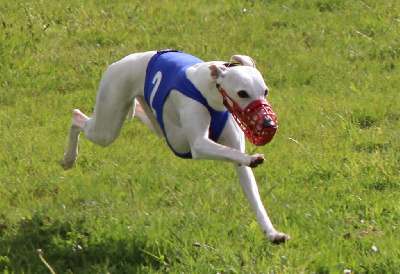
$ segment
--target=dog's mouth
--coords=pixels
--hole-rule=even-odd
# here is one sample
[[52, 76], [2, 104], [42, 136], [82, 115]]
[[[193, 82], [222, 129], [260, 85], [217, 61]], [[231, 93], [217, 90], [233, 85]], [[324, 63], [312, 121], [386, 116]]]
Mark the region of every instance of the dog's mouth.
[[263, 146], [270, 142], [273, 138], [278, 127], [277, 117], [268, 101], [265, 99], [257, 99], [252, 102], [243, 110], [237, 102], [227, 95], [226, 91], [218, 85], [217, 87], [223, 98], [223, 102], [226, 107], [249, 140], [254, 144], [258, 146]]

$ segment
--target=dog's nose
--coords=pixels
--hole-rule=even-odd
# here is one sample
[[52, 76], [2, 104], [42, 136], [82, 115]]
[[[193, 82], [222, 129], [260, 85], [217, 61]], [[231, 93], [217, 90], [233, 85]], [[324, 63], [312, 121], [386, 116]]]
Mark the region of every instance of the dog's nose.
[[263, 118], [262, 125], [264, 128], [268, 128], [275, 127], [276, 125], [271, 119], [265, 118], [264, 120]]

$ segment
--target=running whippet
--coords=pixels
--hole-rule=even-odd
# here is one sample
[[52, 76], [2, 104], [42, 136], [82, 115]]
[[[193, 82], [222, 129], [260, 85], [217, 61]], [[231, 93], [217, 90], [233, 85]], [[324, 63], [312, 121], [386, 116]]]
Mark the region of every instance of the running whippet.
[[112, 143], [117, 137], [126, 119], [139, 118], [157, 135], [165, 138], [172, 151], [178, 156], [184, 158], [221, 160], [234, 163], [240, 183], [254, 211], [261, 229], [268, 239], [277, 245], [289, 239], [289, 235], [277, 231], [270, 220], [261, 200], [256, 181], [251, 169], [264, 162], [264, 154], [249, 155], [245, 153], [245, 135], [255, 145], [264, 145], [272, 139], [277, 128], [277, 118], [265, 98], [269, 91], [261, 74], [255, 67], [255, 62], [250, 57], [242, 55], [234, 55], [229, 63], [219, 61], [205, 62], [189, 54], [172, 50], [164, 50], [132, 54], [109, 66], [100, 82], [94, 112], [91, 119], [77, 109], [73, 111], [73, 115], [68, 144], [62, 163], [64, 169], [70, 169], [77, 159], [79, 134], [83, 132], [90, 141], [105, 147]]

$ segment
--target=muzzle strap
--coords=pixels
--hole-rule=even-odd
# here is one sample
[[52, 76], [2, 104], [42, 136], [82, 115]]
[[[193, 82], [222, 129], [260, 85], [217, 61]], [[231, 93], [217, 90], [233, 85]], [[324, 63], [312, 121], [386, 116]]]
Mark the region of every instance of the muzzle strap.
[[217, 88], [221, 94], [223, 99], [223, 103], [246, 136], [252, 143], [258, 146], [262, 146], [270, 142], [277, 131], [278, 125], [276, 114], [273, 111], [269, 102], [265, 99], [257, 99], [253, 101], [243, 110], [238, 103], [226, 93], [226, 91], [217, 83]]

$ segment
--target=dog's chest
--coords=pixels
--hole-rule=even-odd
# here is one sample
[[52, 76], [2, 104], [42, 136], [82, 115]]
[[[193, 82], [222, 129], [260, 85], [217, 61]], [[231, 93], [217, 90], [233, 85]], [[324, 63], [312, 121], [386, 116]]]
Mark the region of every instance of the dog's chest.
[[[147, 103], [150, 107], [158, 122], [165, 136], [167, 137], [166, 128], [168, 126], [169, 132], [174, 131], [180, 132], [177, 121], [178, 117], [175, 118], [175, 123], [171, 123], [163, 117], [167, 99], [172, 89], [175, 90], [207, 107], [212, 118], [210, 128], [210, 138], [217, 141], [229, 115], [227, 112], [218, 112], [209, 107], [207, 101], [203, 96], [186, 76], [186, 69], [203, 61], [191, 55], [181, 52], [161, 52], [153, 56], [149, 63], [146, 71], [146, 75], [144, 91], [145, 98]], [[166, 138], [169, 145], [175, 154], [180, 157], [187, 158], [191, 158], [190, 147], [184, 146], [186, 151], [176, 151], [168, 138]], [[181, 136], [178, 132], [177, 136]], [[176, 127], [171, 129], [174, 125]]]

